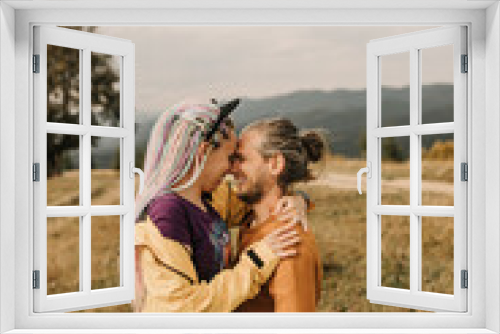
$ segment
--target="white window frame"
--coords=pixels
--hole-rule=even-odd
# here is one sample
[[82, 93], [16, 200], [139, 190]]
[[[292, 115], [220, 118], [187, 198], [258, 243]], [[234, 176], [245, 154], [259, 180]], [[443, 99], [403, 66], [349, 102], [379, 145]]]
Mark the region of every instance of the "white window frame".
[[[79, 221], [79, 290], [75, 292], [47, 295], [47, 284], [42, 283], [34, 291], [34, 312], [68, 311], [92, 308], [114, 304], [130, 303], [134, 298], [135, 293], [134, 280], [134, 226], [135, 222], [134, 199], [134, 181], [133, 177], [135, 137], [135, 94], [134, 81], [135, 75], [134, 44], [126, 40], [57, 27], [37, 26], [34, 29], [34, 53], [39, 55], [39, 73], [33, 74], [34, 94], [34, 112], [33, 116], [34, 132], [34, 162], [40, 164], [39, 173], [39, 181], [33, 184], [34, 219], [34, 270], [39, 270], [39, 282], [47, 282], [47, 222], [49, 217], [76, 217]], [[47, 122], [47, 84], [48, 72], [47, 45], [54, 45], [79, 51], [80, 96], [79, 107], [80, 122], [76, 124], [55, 123]], [[79, 136], [79, 205], [71, 206], [47, 206], [47, 137], [48, 133], [56, 133]], [[91, 125], [91, 56], [93, 52], [116, 56], [118, 60], [120, 100], [119, 122], [117, 127]], [[93, 290], [91, 267], [92, 260], [91, 239], [94, 216], [117, 216], [119, 227], [119, 286]], [[119, 181], [120, 203], [116, 205], [92, 205], [91, 190], [91, 139], [93, 135], [99, 138], [116, 138], [119, 142]]]
[[[435, 311], [446, 311], [463, 312], [467, 310], [467, 290], [461, 287], [461, 270], [467, 270], [467, 219], [467, 182], [461, 181], [460, 163], [467, 163], [467, 135], [466, 126], [467, 104], [467, 81], [468, 73], [462, 73], [462, 55], [467, 54], [466, 26], [458, 26], [444, 27], [373, 40], [367, 45], [367, 161], [372, 177], [367, 180], [367, 297], [372, 303]], [[452, 217], [453, 225], [453, 294], [448, 294], [422, 291], [422, 220], [424, 216], [433, 217]], [[453, 50], [450, 59], [453, 76], [453, 122], [422, 124], [422, 65], [422, 51], [451, 45]], [[454, 153], [454, 204], [450, 206], [438, 206], [422, 205], [422, 135], [453, 133]], [[389, 215], [407, 217], [409, 221], [409, 289], [382, 286], [382, 221]], [[383, 126], [382, 121], [382, 75], [385, 56], [408, 54], [410, 83], [409, 124], [394, 126]], [[407, 138], [409, 142], [409, 169], [410, 199], [408, 205], [384, 205], [381, 201], [383, 192], [382, 181], [382, 139], [387, 138]]]
[[[50, 3], [41, 1], [0, 1], [0, 173], [0, 332], [26, 333], [81, 333], [138, 333], [155, 332], [270, 333], [286, 332], [305, 333], [319, 332], [326, 333], [489, 333], [500, 332], [500, 230], [499, 226], [500, 178], [499, 92], [500, 88], [500, 13], [498, 3], [460, 0], [405, 1], [393, 0], [368, 1], [276, 0], [243, 0], [233, 3], [216, 0], [171, 2], [164, 4], [148, 1], [54, 1]], [[82, 25], [307, 25], [401, 25], [403, 21], [405, 25], [468, 25], [470, 55], [468, 132], [470, 136], [468, 144], [469, 160], [468, 218], [470, 242], [468, 248], [469, 287], [468, 292], [468, 313], [438, 313], [434, 314], [412, 313], [351, 313], [249, 315], [233, 314], [72, 314], [33, 314], [31, 282], [32, 211], [26, 209], [32, 206], [31, 158], [32, 154], [32, 85], [31, 78], [32, 26], [38, 24]]]

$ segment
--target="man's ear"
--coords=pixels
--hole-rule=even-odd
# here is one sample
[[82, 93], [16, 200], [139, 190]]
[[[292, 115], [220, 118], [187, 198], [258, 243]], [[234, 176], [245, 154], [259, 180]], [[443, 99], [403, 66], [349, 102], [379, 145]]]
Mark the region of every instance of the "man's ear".
[[270, 159], [270, 171], [272, 175], [277, 176], [281, 174], [285, 167], [285, 160], [284, 156], [280, 153], [277, 154], [276, 154], [271, 158]]

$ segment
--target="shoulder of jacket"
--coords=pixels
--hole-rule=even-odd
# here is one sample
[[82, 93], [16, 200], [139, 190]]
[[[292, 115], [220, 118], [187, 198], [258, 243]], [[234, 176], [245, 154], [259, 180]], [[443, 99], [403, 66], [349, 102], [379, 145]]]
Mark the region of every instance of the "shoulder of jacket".
[[172, 239], [163, 237], [160, 232], [148, 216], [147, 217], [146, 221], [138, 223], [135, 228], [136, 236], [135, 242], [136, 246], [142, 246], [148, 248], [151, 252], [160, 262], [173, 267], [191, 277], [194, 281], [198, 280], [195, 268], [192, 262], [190, 250], [180, 243]]

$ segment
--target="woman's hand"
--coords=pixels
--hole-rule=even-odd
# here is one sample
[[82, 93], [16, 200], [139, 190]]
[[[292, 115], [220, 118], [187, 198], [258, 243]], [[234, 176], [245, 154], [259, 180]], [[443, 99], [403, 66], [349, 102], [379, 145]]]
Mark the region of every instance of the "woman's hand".
[[290, 249], [291, 246], [295, 245], [300, 242], [300, 237], [295, 229], [296, 223], [292, 222], [275, 230], [269, 234], [264, 238], [262, 240], [275, 254], [281, 258], [283, 258], [296, 255], [297, 252], [294, 248]]
[[307, 204], [305, 200], [302, 196], [296, 195], [294, 196], [285, 196], [281, 198], [278, 202], [276, 207], [272, 214], [272, 215], [276, 216], [279, 221], [291, 221], [296, 224], [300, 223], [306, 232], [308, 223], [307, 218]]

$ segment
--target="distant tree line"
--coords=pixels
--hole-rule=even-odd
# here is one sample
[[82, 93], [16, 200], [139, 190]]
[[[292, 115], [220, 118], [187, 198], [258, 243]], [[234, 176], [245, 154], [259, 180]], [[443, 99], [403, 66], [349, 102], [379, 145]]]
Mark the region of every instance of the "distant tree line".
[[[448, 160], [452, 160], [454, 155], [454, 144], [453, 139], [438, 139], [433, 141], [431, 145], [427, 149], [423, 148], [422, 154], [422, 158], [426, 160], [435, 160], [439, 161]], [[399, 141], [394, 137], [388, 137], [382, 139], [382, 161], [386, 161], [403, 162], [409, 160], [409, 152], [406, 153]], [[367, 143], [366, 142], [367, 138], [366, 129], [360, 132], [358, 143], [361, 158], [366, 158]]]
[[[405, 153], [400, 143], [394, 138], [390, 137], [382, 139], [382, 161], [390, 161], [401, 162], [406, 161], [408, 157]], [[360, 133], [358, 143], [361, 158], [366, 158], [367, 144], [367, 138], [366, 129], [363, 129]]]

